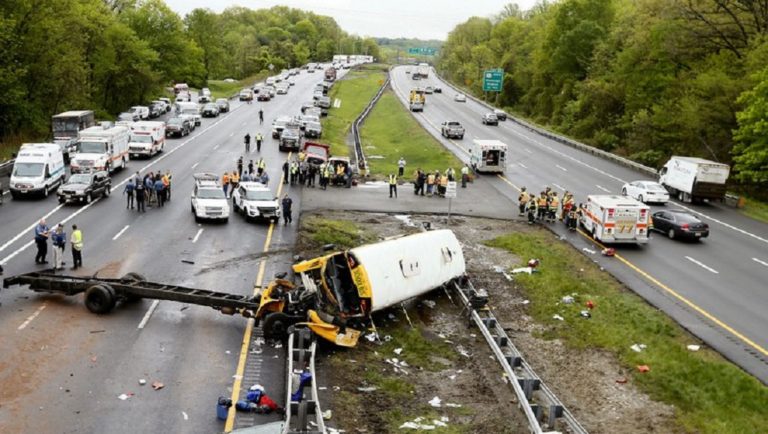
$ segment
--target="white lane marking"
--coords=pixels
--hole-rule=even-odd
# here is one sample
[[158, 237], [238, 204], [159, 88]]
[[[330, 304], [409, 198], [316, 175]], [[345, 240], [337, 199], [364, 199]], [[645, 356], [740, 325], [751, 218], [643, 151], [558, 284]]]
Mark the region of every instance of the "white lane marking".
[[518, 163], [519, 166], [525, 169], [527, 169], [527, 165], [526, 167], [523, 163]]
[[220, 145], [215, 145], [213, 149], [213, 150], [217, 150], [218, 149]]
[[[39, 220], [38, 220], [13, 238], [5, 243], [0, 247], [0, 253], [4, 250], [11, 244], [18, 240], [21, 237], [26, 234], [35, 229], [38, 224]], [[48, 217], [60, 209], [65, 205], [60, 204], [48, 213], [43, 216], [42, 219], [48, 219]], [[1, 263], [5, 263], [7, 261], [7, 257], [6, 259]]]
[[768, 262], [763, 261], [757, 258], [752, 258], [752, 260], [767, 267], [768, 267]]
[[720, 273], [716, 270], [691, 257], [689, 256], [685, 256], [685, 258], [692, 262], [709, 271], [715, 274], [719, 274]]
[[121, 229], [112, 239], [114, 241], [118, 239], [130, 226], [131, 225], [127, 225]]
[[[188, 139], [180, 144], [175, 148], [163, 153], [160, 157], [145, 165], [139, 172], [145, 171], [149, 168], [162, 161], [192, 141], [199, 137], [224, 120], [228, 119], [228, 117], [219, 120], [213, 123], [196, 135]], [[0, 253], [10, 245], [26, 234], [33, 230], [38, 223], [36, 222], [0, 247]], [[34, 244], [34, 241], [30, 241], [6, 257], [0, 260], [0, 264], [6, 264], [8, 261]], [[101, 197], [82, 207], [74, 213], [60, 222], [62, 224], [67, 222], [100, 201], [103, 198]], [[42, 218], [46, 219], [51, 215], [63, 207], [61, 203]], [[117, 189], [134, 177], [130, 176], [119, 183], [113, 186], [113, 189]], [[240, 105], [231, 110], [233, 111], [237, 110], [244, 106]]]
[[235, 134], [234, 133], [235, 132], [230, 133], [229, 137], [231, 137]]
[[523, 148], [524, 150], [525, 151], [530, 154], [532, 154], [532, 151], [531, 150], [527, 148]]
[[554, 165], [558, 168], [563, 171], [567, 172], [567, 169], [559, 165]]
[[182, 411], [182, 414], [185, 421], [189, 419], [188, 414], [186, 412]]
[[612, 192], [608, 189], [599, 185], [596, 185], [597, 188], [607, 193], [608, 193]]
[[561, 186], [555, 183], [553, 183], [553, 187], [554, 186], [559, 189], [565, 191], [565, 189]]
[[190, 168], [192, 169], [196, 168], [200, 163], [198, 163], [200, 162], [196, 163]]
[[153, 313], [157, 307], [159, 303], [159, 300], [154, 300], [150, 307], [139, 324], [137, 328], [139, 329], [143, 329], [147, 323]]
[[47, 306], [47, 302], [45, 302], [18, 327], [17, 330], [20, 331], [27, 327], [46, 307]]
[[197, 233], [194, 238], [193, 237], [192, 243], [196, 243], [198, 240], [200, 236], [204, 230], [202, 227], [201, 229], [199, 229]]

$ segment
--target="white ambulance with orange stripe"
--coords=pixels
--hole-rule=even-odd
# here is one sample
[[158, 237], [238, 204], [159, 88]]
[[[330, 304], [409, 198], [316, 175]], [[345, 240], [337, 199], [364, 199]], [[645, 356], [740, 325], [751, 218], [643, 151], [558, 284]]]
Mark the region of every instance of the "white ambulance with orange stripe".
[[129, 129], [124, 126], [115, 126], [108, 122], [104, 122], [100, 125], [91, 127], [79, 132], [76, 152], [70, 162], [71, 173], [89, 173], [99, 171], [113, 172], [116, 168], [125, 168], [128, 158]]
[[585, 230], [595, 239], [603, 243], [632, 243], [643, 244], [649, 241], [648, 235], [650, 216], [650, 208], [641, 202], [629, 197], [617, 195], [589, 195], [582, 211], [581, 223]]

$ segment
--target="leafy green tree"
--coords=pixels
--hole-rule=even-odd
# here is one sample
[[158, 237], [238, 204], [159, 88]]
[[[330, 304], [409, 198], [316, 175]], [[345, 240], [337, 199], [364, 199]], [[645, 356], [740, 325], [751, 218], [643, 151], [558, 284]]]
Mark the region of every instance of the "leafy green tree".
[[758, 84], [753, 88], [743, 93], [739, 98], [739, 102], [744, 108], [737, 113], [738, 127], [734, 132], [734, 137], [736, 144], [733, 149], [734, 168], [738, 179], [745, 182], [759, 184], [768, 188], [768, 67], [757, 75], [756, 80]]

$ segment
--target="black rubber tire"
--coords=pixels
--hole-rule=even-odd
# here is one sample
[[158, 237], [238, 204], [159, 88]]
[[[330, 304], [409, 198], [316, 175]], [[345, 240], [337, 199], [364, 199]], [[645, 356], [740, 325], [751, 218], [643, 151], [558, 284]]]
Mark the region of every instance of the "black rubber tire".
[[638, 201], [640, 201], [640, 202], [644, 203], [644, 199], [642, 195], [639, 195], [638, 197]]
[[115, 291], [108, 285], [96, 285], [89, 287], [85, 294], [85, 304], [87, 309], [91, 312], [97, 314], [105, 314], [110, 312], [114, 307], [116, 303]]
[[627, 192], [625, 188], [622, 188], [621, 193], [622, 196], [626, 196], [627, 194]]
[[264, 336], [269, 339], [280, 340], [287, 338], [288, 333], [288, 329], [292, 324], [292, 322], [289, 315], [281, 312], [273, 312], [265, 315], [262, 325]]

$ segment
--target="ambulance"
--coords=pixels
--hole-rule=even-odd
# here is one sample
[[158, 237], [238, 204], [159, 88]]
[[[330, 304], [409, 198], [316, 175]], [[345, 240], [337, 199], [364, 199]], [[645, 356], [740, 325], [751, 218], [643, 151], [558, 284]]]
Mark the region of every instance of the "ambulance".
[[165, 122], [147, 121], [141, 121], [130, 124], [130, 129], [129, 152], [130, 158], [146, 157], [147, 158], [151, 157], [158, 153], [163, 151], [165, 142]]
[[581, 223], [584, 228], [594, 239], [604, 243], [630, 243], [643, 244], [648, 242], [650, 214], [650, 208], [641, 202], [629, 197], [617, 195], [588, 195], [581, 217]]
[[128, 153], [129, 131], [127, 127], [121, 126], [115, 126], [108, 122], [104, 122], [100, 125], [80, 131], [78, 140], [76, 153], [71, 160], [70, 169], [71, 173], [89, 173], [97, 171], [104, 171], [111, 172], [116, 169], [125, 167], [128, 159]]
[[9, 183], [9, 190], [14, 199], [27, 196], [36, 195], [47, 197], [49, 193], [65, 182], [65, 171], [63, 154], [60, 145], [53, 143], [22, 144], [15, 160]]

